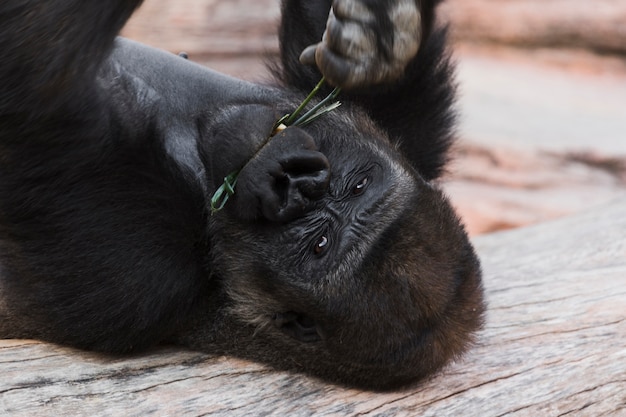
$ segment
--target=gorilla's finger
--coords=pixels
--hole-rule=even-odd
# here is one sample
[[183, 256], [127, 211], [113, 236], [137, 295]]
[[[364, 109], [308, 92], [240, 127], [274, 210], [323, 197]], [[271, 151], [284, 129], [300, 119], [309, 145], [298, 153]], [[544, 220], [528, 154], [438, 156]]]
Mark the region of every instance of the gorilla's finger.
[[329, 84], [345, 89], [349, 89], [361, 85], [365, 80], [365, 75], [358, 64], [338, 55], [323, 44], [316, 50], [316, 59], [317, 65]]
[[375, 35], [367, 26], [362, 23], [357, 21], [336, 19], [331, 12], [323, 39], [323, 43], [336, 53], [345, 57], [360, 61], [376, 55], [377, 49]]
[[303, 50], [299, 58], [300, 63], [304, 65], [315, 65], [316, 63], [315, 57], [316, 51], [317, 48], [319, 44], [315, 44], [309, 46]]
[[369, 23], [374, 21], [375, 17], [371, 10], [366, 7], [362, 2], [351, 0], [333, 0], [332, 11], [337, 18], [341, 20], [350, 20], [365, 23]]

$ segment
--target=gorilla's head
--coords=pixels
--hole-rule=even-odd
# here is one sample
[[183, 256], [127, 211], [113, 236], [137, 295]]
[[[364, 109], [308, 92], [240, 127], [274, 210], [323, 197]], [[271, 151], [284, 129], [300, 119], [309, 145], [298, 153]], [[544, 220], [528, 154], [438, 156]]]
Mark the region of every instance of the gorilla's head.
[[[396, 386], [427, 376], [461, 353], [472, 342], [472, 334], [480, 327], [484, 310], [479, 263], [461, 223], [443, 193], [435, 185], [427, 183], [384, 134], [356, 109], [341, 109], [304, 128], [290, 127], [270, 140], [241, 171], [233, 199], [211, 221], [213, 264], [230, 300], [227, 313], [230, 331], [219, 343], [227, 351], [284, 368], [304, 370], [325, 378], [362, 386], [380, 388]], [[266, 118], [268, 134], [275, 116], [261, 112], [254, 117], [255, 123]], [[215, 162], [205, 153], [204, 160], [214, 167], [224, 162]]]

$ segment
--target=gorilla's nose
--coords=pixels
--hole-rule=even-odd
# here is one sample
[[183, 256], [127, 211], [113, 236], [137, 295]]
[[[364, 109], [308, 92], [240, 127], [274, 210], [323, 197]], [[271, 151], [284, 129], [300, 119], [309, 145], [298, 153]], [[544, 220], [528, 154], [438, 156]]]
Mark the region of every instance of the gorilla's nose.
[[280, 206], [272, 213], [265, 213], [266, 217], [274, 217], [275, 221], [285, 222], [303, 215], [311, 209], [314, 202], [324, 196], [328, 189], [330, 180], [330, 168], [327, 158], [320, 152], [308, 150], [299, 154], [294, 154], [282, 164], [284, 172], [276, 179], [275, 190], [281, 202]]
[[287, 222], [302, 216], [315, 207], [315, 203], [327, 193], [331, 175], [329, 162], [326, 156], [318, 150], [313, 138], [303, 130], [290, 127], [274, 136], [244, 167], [240, 173], [235, 196], [235, 204], [237, 211], [243, 219], [258, 219], [259, 215], [272, 222]]

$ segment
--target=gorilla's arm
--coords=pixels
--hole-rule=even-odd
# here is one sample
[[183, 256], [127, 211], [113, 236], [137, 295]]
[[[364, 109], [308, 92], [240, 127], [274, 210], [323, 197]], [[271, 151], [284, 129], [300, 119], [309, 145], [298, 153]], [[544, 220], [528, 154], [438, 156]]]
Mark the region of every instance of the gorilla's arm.
[[[340, 97], [342, 102], [352, 102], [364, 107], [370, 116], [399, 144], [402, 151], [427, 181], [439, 176], [447, 159], [446, 153], [452, 141], [454, 116], [454, 86], [451, 62], [445, 48], [446, 30], [433, 31], [435, 7], [440, 0], [335, 0], [333, 17], [328, 18], [333, 0], [284, 0], [282, 21], [279, 35], [282, 67], [276, 72], [281, 80], [304, 91], [308, 90], [321, 78], [320, 68], [327, 79], [345, 88]], [[300, 61], [316, 62], [317, 66], [303, 66]]]
[[163, 148], [162, 132], [154, 128], [155, 120], [137, 105], [137, 98], [124, 89], [121, 77], [103, 78], [100, 74], [112, 48], [115, 35], [140, 1], [60, 0], [38, 1], [17, 0], [0, 3], [0, 39], [3, 58], [0, 62], [0, 155], [0, 320], [0, 337], [35, 337], [86, 348], [110, 351], [127, 351], [159, 341], [184, 319], [208, 278], [203, 262], [207, 252], [204, 224], [204, 201], [196, 183], [187, 180]]
[[3, 52], [0, 74], [3, 84], [0, 100], [0, 114], [27, 112], [32, 118], [56, 112], [60, 108], [65, 111], [74, 105], [83, 104], [89, 99], [93, 99], [93, 81], [101, 63], [109, 53], [116, 34], [142, 0], [121, 0], [104, 2], [75, 0], [40, 1], [28, 0], [16, 0], [0, 4], [0, 47]]

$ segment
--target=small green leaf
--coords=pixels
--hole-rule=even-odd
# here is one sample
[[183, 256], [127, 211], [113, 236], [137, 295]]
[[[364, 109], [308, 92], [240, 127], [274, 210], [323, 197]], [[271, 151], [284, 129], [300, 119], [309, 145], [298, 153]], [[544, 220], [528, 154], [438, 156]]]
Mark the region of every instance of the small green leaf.
[[220, 210], [224, 207], [230, 196], [234, 194], [235, 190], [234, 189], [237, 182], [237, 177], [240, 171], [235, 171], [226, 176], [223, 183], [217, 190], [212, 197], [210, 206], [212, 214]]
[[323, 76], [321, 79], [300, 105], [298, 107], [283, 123], [287, 126], [291, 126], [296, 118], [302, 111], [306, 106], [318, 92], [325, 81]]
[[297, 122], [296, 126], [304, 126], [314, 121], [325, 114], [328, 113], [337, 108], [341, 105], [341, 102], [335, 102], [327, 106], [319, 109], [313, 114], [306, 114], [300, 118]]

